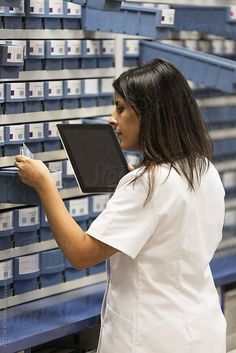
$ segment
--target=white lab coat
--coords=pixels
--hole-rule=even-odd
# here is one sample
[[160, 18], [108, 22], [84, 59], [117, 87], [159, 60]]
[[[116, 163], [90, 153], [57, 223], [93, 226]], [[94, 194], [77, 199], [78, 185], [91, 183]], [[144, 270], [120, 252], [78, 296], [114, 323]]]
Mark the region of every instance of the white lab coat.
[[169, 172], [168, 165], [156, 166], [156, 183], [153, 197], [147, 205], [143, 206], [147, 193], [147, 178], [145, 174], [134, 183], [130, 183], [137, 171], [133, 171], [122, 178], [113, 196], [108, 203], [106, 208], [90, 227], [87, 233], [105, 243], [120, 250], [108, 260], [108, 282], [101, 315], [102, 319], [98, 353], [225, 353], [226, 324], [221, 309], [209, 266], [210, 261], [221, 239], [224, 214], [224, 191], [217, 171], [212, 164], [202, 178], [200, 186], [196, 192], [190, 191], [185, 180], [173, 169]]

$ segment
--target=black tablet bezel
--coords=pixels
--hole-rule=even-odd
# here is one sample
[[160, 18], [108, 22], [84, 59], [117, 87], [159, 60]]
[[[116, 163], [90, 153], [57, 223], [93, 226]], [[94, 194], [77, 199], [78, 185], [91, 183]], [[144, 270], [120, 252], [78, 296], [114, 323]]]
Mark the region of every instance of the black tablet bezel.
[[122, 151], [112, 126], [105, 124], [57, 124], [58, 131], [67, 156], [71, 163], [74, 171], [75, 177], [80, 188], [83, 193], [92, 193], [113, 192], [115, 189], [115, 187], [106, 186], [108, 187], [91, 186], [86, 186], [82, 178], [80, 173], [72, 151], [68, 142], [68, 135], [65, 135], [65, 131], [77, 129], [84, 130], [84, 131], [94, 129], [98, 131], [98, 132], [102, 130], [107, 132], [112, 138], [115, 149], [118, 159], [120, 159], [121, 165], [126, 173], [130, 172], [128, 170], [127, 162]]

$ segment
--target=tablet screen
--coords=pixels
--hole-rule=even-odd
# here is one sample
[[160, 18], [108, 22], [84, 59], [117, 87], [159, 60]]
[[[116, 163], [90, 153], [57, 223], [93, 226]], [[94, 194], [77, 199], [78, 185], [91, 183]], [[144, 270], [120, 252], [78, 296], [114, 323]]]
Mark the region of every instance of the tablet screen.
[[84, 192], [110, 192], [114, 191], [120, 179], [128, 172], [127, 163], [124, 156], [114, 131], [110, 125], [102, 124], [93, 124], [89, 125], [75, 124], [57, 124], [61, 139], [69, 159], [70, 160], [78, 183], [83, 193]]

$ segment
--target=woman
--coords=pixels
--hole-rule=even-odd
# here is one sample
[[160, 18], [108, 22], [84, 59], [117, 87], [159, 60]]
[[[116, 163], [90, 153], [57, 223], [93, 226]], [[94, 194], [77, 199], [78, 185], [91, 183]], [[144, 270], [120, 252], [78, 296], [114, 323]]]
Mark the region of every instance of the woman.
[[143, 157], [141, 167], [132, 171], [122, 178], [106, 208], [85, 233], [73, 220], [64, 205], [44, 163], [19, 156], [15, 157], [21, 180], [36, 189], [40, 197], [56, 241], [68, 259], [76, 268], [86, 268], [108, 258], [108, 283], [103, 305], [101, 329], [98, 353], [171, 353], [175, 352], [188, 353], [225, 353], [225, 321], [220, 308], [218, 297], [209, 267], [209, 263], [221, 239], [224, 213], [224, 191], [218, 174], [211, 162], [211, 142], [188, 84], [180, 72], [171, 64], [163, 60], [155, 60], [151, 62], [123, 73], [114, 83], [116, 108], [110, 119], [123, 149], [140, 151]]

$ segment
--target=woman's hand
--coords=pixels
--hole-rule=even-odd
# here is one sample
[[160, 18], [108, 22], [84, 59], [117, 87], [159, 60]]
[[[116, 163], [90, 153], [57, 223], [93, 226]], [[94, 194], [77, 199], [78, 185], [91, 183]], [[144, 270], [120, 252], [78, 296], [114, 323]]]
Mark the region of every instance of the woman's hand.
[[15, 166], [20, 169], [19, 170], [19, 176], [22, 182], [34, 188], [38, 191], [43, 190], [50, 182], [50, 184], [54, 182], [48, 169], [44, 163], [42, 161], [38, 160], [31, 159], [27, 157], [21, 155], [17, 155], [15, 159]]

